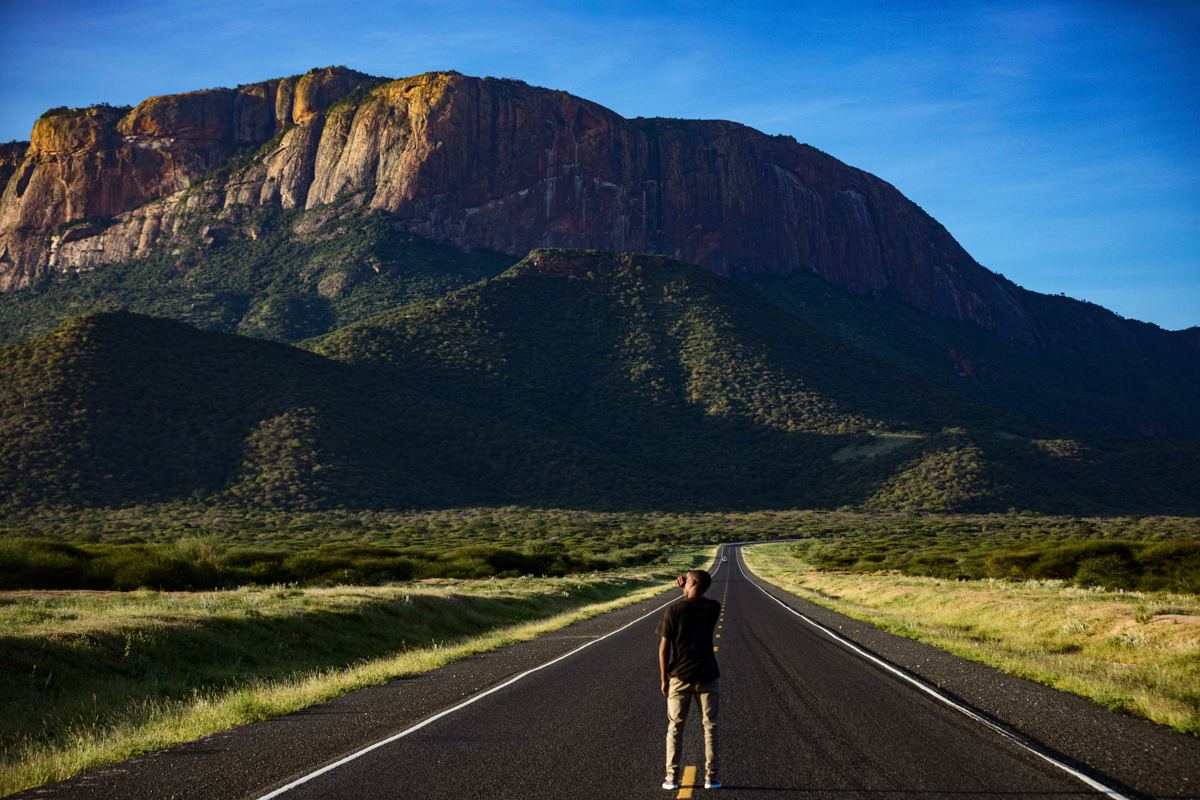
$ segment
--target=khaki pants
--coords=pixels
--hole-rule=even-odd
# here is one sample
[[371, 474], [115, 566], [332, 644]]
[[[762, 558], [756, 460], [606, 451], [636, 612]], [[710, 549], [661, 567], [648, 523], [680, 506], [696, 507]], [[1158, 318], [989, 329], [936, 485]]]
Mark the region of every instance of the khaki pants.
[[666, 778], [677, 779], [679, 775], [683, 729], [693, 697], [697, 700], [702, 716], [705, 740], [706, 776], [709, 780], [716, 780], [718, 773], [718, 731], [717, 724], [719, 700], [719, 680], [708, 683], [686, 683], [674, 677], [669, 680], [668, 709], [669, 722], [666, 743]]

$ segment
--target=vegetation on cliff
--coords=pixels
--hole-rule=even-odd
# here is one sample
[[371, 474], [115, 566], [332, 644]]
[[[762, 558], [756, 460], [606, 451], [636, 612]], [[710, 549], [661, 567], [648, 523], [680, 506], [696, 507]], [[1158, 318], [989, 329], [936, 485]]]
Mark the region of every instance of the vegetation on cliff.
[[[16, 343], [51, 331], [67, 319], [114, 308], [187, 322], [200, 328], [294, 343], [411, 302], [440, 297], [452, 290], [498, 274], [512, 265], [513, 257], [481, 248], [468, 252], [412, 234], [381, 213], [333, 213], [322, 207], [309, 212], [261, 206], [223, 209], [220, 213], [197, 213], [188, 219], [185, 231], [194, 234], [187, 247], [173, 251], [159, 250], [144, 258], [89, 271], [45, 277], [26, 290], [0, 294], [0, 344]], [[61, 232], [84, 224], [109, 225], [111, 219], [96, 217], [68, 223]]]

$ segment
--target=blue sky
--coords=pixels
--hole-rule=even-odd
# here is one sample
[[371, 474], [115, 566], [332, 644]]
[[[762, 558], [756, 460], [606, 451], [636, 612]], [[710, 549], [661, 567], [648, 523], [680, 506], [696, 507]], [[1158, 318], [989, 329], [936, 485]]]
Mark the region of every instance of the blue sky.
[[1171, 330], [1200, 325], [1200, 4], [1193, 2], [853, 2], [534, 2], [304, 2], [300, 0], [110, 1], [0, 0], [0, 141], [26, 139], [39, 113], [56, 105], [135, 104], [149, 96], [260, 81], [337, 63], [383, 77], [401, 77], [437, 69], [513, 78], [578, 94], [624, 115], [733, 119], [772, 134], [788, 134], [890, 182], [942, 223], [980, 263], [1029, 289], [1087, 300]]

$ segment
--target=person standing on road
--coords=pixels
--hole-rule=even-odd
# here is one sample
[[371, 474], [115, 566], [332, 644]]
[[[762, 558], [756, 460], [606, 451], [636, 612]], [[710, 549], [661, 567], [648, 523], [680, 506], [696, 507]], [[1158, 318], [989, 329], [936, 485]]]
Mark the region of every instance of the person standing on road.
[[666, 740], [666, 777], [662, 785], [664, 789], [679, 789], [681, 749], [684, 725], [693, 697], [697, 700], [702, 715], [705, 739], [706, 774], [705, 789], [721, 787], [718, 777], [718, 686], [719, 672], [714, 653], [713, 636], [721, 611], [721, 603], [703, 596], [711, 584], [711, 577], [707, 571], [696, 570], [676, 579], [676, 585], [683, 588], [684, 598], [664, 610], [655, 632], [660, 636], [659, 660], [662, 694], [668, 698], [668, 730]]

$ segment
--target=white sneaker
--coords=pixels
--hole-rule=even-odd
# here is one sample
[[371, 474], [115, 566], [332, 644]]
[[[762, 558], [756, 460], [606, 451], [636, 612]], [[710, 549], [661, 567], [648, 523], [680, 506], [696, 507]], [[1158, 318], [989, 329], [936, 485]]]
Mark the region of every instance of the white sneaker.
[[677, 779], [668, 778], [663, 781], [662, 788], [668, 790], [674, 790], [679, 788], [680, 784]]
[[722, 784], [719, 780], [706, 778], [705, 783], [705, 789], [714, 789], [721, 788]]

